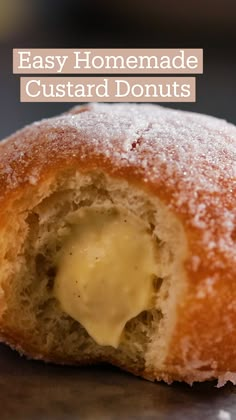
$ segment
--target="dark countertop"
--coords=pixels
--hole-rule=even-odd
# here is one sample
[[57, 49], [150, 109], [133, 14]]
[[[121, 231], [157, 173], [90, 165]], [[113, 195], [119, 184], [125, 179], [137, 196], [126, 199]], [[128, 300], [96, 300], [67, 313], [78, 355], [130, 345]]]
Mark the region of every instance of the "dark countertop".
[[39, 362], [27, 360], [3, 345], [0, 345], [0, 358], [1, 420], [53, 420], [106, 419], [149, 419], [206, 420], [220, 419], [220, 409], [229, 412], [232, 420], [236, 418], [236, 388], [229, 384], [221, 389], [217, 389], [214, 382], [202, 384], [197, 384], [192, 387], [184, 384], [174, 384], [170, 386], [163, 383], [152, 383], [135, 377], [110, 367], [95, 367], [85, 368], [65, 367], [49, 365]]

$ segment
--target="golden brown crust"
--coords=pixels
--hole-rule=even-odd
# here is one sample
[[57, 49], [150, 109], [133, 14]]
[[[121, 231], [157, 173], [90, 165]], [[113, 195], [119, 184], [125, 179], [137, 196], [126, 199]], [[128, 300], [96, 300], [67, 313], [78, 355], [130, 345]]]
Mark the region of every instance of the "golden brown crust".
[[[13, 199], [30, 196], [39, 189], [42, 184], [64, 172], [74, 169], [84, 172], [98, 169], [113, 177], [126, 180], [152, 194], [157, 195], [182, 222], [187, 237], [189, 253], [185, 264], [188, 286], [186, 299], [179, 303], [177, 323], [165, 364], [166, 377], [168, 380], [188, 377], [190, 382], [191, 371], [210, 372], [208, 376], [216, 376], [218, 372], [236, 372], [236, 177], [236, 127], [215, 118], [170, 110], [156, 106], [130, 105], [95, 105], [82, 108], [73, 108], [70, 114], [33, 124], [16, 133], [0, 145], [0, 226], [6, 222], [6, 210]], [[154, 372], [159, 379], [164, 376]], [[152, 371], [145, 374], [152, 376]]]

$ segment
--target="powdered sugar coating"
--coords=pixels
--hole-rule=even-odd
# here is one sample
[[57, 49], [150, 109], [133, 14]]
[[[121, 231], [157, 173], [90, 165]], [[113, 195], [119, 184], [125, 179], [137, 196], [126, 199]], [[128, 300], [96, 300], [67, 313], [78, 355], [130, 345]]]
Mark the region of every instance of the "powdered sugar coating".
[[[193, 361], [199, 360], [197, 367], [203, 376], [203, 369], [210, 369], [215, 372], [205, 377], [214, 377], [223, 375], [225, 371], [236, 372], [236, 345], [235, 341], [236, 333], [236, 178], [236, 127], [222, 120], [207, 116], [164, 108], [159, 106], [122, 104], [111, 105], [95, 104], [84, 107], [76, 107], [68, 114], [35, 123], [12, 136], [0, 144], [0, 201], [2, 205], [11, 193], [29, 187], [35, 192], [45, 174], [49, 170], [56, 175], [61, 170], [72, 167], [79, 170], [97, 169], [115, 177], [121, 178], [137, 185], [160, 197], [182, 222], [187, 237], [189, 253], [186, 263], [187, 276], [190, 290], [183, 307], [168, 363], [181, 366], [192, 365]], [[224, 380], [232, 380], [228, 375]]]
[[[73, 147], [76, 156], [78, 141], [80, 145], [79, 151], [81, 159], [87, 159], [88, 147], [96, 154], [110, 160], [114, 168], [131, 167], [142, 176], [144, 181], [163, 185], [172, 192], [169, 206], [184, 207], [192, 216], [191, 222], [193, 226], [204, 230], [204, 240], [208, 245], [209, 253], [216, 247], [223, 249], [233, 247], [231, 235], [236, 227], [235, 197], [236, 185], [236, 127], [223, 121], [212, 117], [164, 108], [159, 106], [120, 104], [113, 105], [101, 104], [94, 104], [85, 112], [81, 112], [81, 108], [75, 107], [70, 114], [35, 123], [6, 144], [1, 144], [0, 176], [7, 182], [9, 188], [16, 188], [22, 181], [36, 184], [43, 166], [54, 158], [55, 153], [60, 153], [62, 159], [71, 154]], [[29, 158], [32, 148], [39, 164], [34, 166], [24, 179], [24, 171], [14, 170], [15, 163], [23, 168], [29, 165]], [[228, 240], [222, 238], [216, 242], [210, 234], [216, 222], [223, 227]], [[208, 219], [209, 206], [214, 208], [215, 218]], [[39, 139], [42, 129], [46, 130], [43, 145]], [[10, 162], [7, 156], [11, 153]]]
[[[70, 113], [54, 118], [35, 123], [1, 144], [0, 177], [2, 183], [6, 183], [8, 189], [15, 189], [22, 183], [36, 184], [45, 167], [59, 157], [62, 162], [74, 156], [86, 161], [89, 154], [110, 162], [113, 172], [127, 168], [132, 169], [135, 176], [158, 190], [160, 194], [163, 189], [168, 192], [167, 205], [178, 213], [187, 214], [186, 223], [202, 232], [201, 239], [209, 257], [215, 255], [215, 250], [228, 256], [236, 263], [235, 241], [236, 217], [236, 127], [222, 120], [203, 115], [174, 110], [152, 105], [118, 104], [114, 105], [102, 104], [94, 104], [85, 108], [77, 107], [73, 108]], [[195, 253], [192, 260], [193, 270], [197, 270], [196, 262], [201, 258]]]

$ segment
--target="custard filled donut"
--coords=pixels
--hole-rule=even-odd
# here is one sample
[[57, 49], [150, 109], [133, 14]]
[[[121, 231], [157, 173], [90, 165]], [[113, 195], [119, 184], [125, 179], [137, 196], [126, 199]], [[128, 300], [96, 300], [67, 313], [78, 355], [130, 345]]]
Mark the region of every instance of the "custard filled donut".
[[228, 380], [236, 383], [236, 127], [216, 118], [149, 105], [95, 105], [74, 108], [67, 114], [32, 124], [0, 143], [0, 322], [1, 340], [29, 357], [64, 364], [86, 364], [107, 362], [151, 380], [194, 382], [217, 378], [220, 386]]

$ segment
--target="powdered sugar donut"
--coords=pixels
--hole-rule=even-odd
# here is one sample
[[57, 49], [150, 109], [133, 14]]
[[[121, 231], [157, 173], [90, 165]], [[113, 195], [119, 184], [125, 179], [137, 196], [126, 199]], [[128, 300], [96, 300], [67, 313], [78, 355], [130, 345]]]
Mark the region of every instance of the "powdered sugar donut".
[[[60, 363], [81, 364], [107, 361], [146, 378], [168, 381], [178, 380], [190, 382], [218, 378], [220, 384], [228, 380], [235, 381], [236, 361], [236, 127], [222, 120], [207, 116], [150, 105], [117, 104], [113, 105], [96, 104], [74, 108], [66, 115], [35, 123], [19, 131], [0, 144], [0, 251], [1, 313], [0, 324], [2, 339], [28, 356]], [[67, 259], [68, 246], [72, 246], [79, 263]], [[130, 267], [137, 262], [138, 275], [134, 275]], [[69, 277], [74, 277], [73, 287], [68, 291]], [[92, 291], [82, 294], [82, 283]], [[111, 314], [114, 309], [120, 321], [114, 321]], [[130, 289], [129, 299], [124, 293], [127, 284]], [[100, 330], [100, 324], [107, 330], [106, 338]], [[82, 261], [91, 261], [92, 271]], [[75, 294], [80, 295], [80, 302], [73, 299]], [[108, 341], [114, 331], [115, 341]], [[101, 275], [104, 280], [104, 290], [100, 283]], [[130, 264], [125, 260], [128, 251]], [[121, 267], [118, 275], [114, 267]], [[125, 252], [119, 244], [124, 242]], [[146, 249], [152, 250], [146, 257]], [[111, 245], [106, 245], [112, 236]]]

